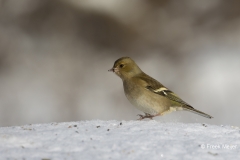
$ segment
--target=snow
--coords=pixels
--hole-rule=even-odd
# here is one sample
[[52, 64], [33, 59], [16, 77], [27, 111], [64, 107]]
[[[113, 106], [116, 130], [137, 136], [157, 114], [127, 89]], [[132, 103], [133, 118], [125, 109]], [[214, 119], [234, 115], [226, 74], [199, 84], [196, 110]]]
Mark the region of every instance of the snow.
[[109, 121], [94, 120], [90, 121], [69, 122], [61, 123], [39, 124], [11, 127], [4, 127], [0, 128], [0, 160], [10, 159], [39, 160], [67, 160], [71, 159], [80, 160], [92, 160], [115, 159], [149, 159], [153, 160], [168, 159], [202, 159], [240, 159], [240, 128], [231, 126], [221, 126], [196, 123], [166, 123], [153, 120], [145, 121]]

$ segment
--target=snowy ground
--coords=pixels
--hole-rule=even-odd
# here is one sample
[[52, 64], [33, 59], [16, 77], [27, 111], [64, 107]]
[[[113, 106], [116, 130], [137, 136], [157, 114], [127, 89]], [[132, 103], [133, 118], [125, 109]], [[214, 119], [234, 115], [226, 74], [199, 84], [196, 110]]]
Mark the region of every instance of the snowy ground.
[[42, 160], [65, 160], [74, 159], [78, 160], [129, 159], [137, 159], [142, 160], [149, 159], [153, 160], [168, 159], [216, 159], [240, 159], [240, 130], [238, 127], [226, 126], [219, 126], [204, 124], [164, 123], [153, 120], [147, 121], [107, 121], [94, 120], [90, 121], [86, 121], [62, 123], [40, 124], [11, 127], [6, 127], [0, 128], [0, 159], [16, 159], [27, 160], [31, 159]]

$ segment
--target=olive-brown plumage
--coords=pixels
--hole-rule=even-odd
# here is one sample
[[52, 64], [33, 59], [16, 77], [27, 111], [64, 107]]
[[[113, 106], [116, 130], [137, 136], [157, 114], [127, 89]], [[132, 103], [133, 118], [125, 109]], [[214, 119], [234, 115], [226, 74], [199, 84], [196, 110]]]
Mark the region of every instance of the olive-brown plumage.
[[140, 120], [146, 118], [150, 118], [172, 112], [172, 111], [185, 110], [198, 114], [207, 118], [214, 118], [207, 114], [195, 109], [187, 103], [181, 99], [174, 93], [161, 84], [161, 83], [144, 73], [132, 59], [128, 57], [123, 57], [115, 61], [113, 68], [108, 71], [112, 71], [122, 79], [124, 88], [124, 91], [127, 98], [134, 106], [145, 113], [145, 115], [140, 115]]

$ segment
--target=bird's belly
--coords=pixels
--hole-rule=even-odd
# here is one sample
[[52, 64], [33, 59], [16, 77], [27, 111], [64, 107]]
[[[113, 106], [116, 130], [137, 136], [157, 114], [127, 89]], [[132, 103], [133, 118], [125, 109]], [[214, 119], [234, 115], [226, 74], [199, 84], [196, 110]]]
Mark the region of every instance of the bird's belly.
[[152, 114], [150, 115], [155, 115], [159, 113], [161, 113], [167, 110], [166, 107], [168, 106], [164, 106], [158, 103], [159, 101], [158, 102], [159, 98], [159, 97], [158, 95], [158, 100], [154, 100], [152, 96], [151, 100], [150, 98], [146, 98], [146, 96], [144, 95], [138, 95], [138, 96], [134, 98], [133, 99], [131, 95], [126, 95], [126, 96], [131, 103], [132, 104], [138, 109], [144, 112], [145, 113]]
[[169, 101], [164, 97], [154, 93], [141, 86], [137, 86], [136, 84], [128, 83], [124, 82], [124, 91], [127, 98], [130, 102], [133, 105], [138, 109], [144, 112], [149, 114], [154, 115], [165, 112], [169, 110], [171, 105]]

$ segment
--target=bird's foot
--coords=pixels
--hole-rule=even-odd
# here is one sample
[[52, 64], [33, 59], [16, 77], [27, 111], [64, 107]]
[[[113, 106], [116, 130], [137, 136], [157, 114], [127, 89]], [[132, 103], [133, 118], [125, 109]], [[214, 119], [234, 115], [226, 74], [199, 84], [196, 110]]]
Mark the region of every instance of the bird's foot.
[[141, 117], [137, 120], [142, 120], [146, 118], [152, 119], [152, 118], [156, 116], [154, 115], [152, 115], [145, 113], [145, 115], [138, 114], [137, 116]]

